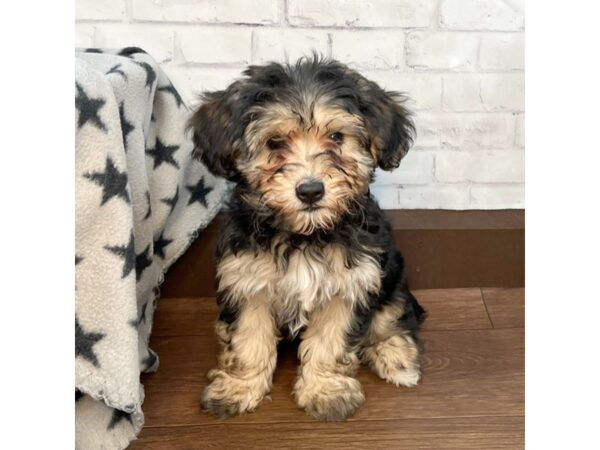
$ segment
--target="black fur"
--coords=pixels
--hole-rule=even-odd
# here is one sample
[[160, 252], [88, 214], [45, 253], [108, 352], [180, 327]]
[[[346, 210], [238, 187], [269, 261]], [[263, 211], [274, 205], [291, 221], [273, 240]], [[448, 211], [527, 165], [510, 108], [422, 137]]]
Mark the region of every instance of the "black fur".
[[[350, 347], [356, 345], [364, 335], [374, 314], [380, 309], [393, 302], [403, 303], [405, 313], [397, 319], [399, 327], [410, 332], [415, 338], [420, 323], [425, 319], [426, 313], [409, 289], [403, 258], [394, 245], [390, 225], [376, 201], [371, 195], [366, 195], [357, 207], [361, 212], [361, 218], [351, 213], [341, 218], [334, 230], [330, 232], [318, 231], [310, 235], [303, 235], [288, 233], [283, 252], [274, 251], [273, 256], [278, 266], [285, 270], [292, 252], [300, 250], [302, 244], [308, 244], [317, 248], [333, 243], [342, 245], [347, 251], [348, 255], [346, 263], [349, 268], [355, 267], [358, 255], [367, 252], [379, 259], [382, 271], [381, 290], [377, 296], [372, 296], [367, 307], [358, 306], [355, 311], [355, 323], [348, 339]], [[219, 260], [228, 250], [234, 254], [244, 251], [268, 251], [271, 247], [272, 238], [277, 234], [281, 234], [277, 227], [277, 215], [268, 216], [253, 210], [241, 199], [249, 188], [242, 183], [237, 185], [229, 204], [230, 218], [217, 243], [216, 255]], [[223, 302], [219, 302], [221, 306], [221, 314], [226, 323], [232, 323], [237, 316], [237, 311], [230, 308]]]
[[205, 93], [202, 98], [202, 105], [191, 118], [189, 126], [193, 131], [196, 154], [214, 174], [233, 180], [239, 180], [240, 173], [236, 169], [235, 161], [247, 151], [242, 138], [247, 125], [257, 117], [250, 110], [252, 106], [275, 102], [301, 106], [305, 92], [331, 97], [331, 103], [341, 106], [348, 111], [362, 117], [371, 133], [364, 137], [366, 149], [374, 144], [377, 150], [377, 163], [383, 170], [391, 170], [397, 167], [413, 142], [414, 128], [409, 112], [403, 105], [405, 99], [402, 94], [385, 90], [337, 61], [323, 59], [315, 55], [312, 59], [305, 57], [292, 66], [273, 63], [263, 66], [250, 66], [244, 73], [245, 77], [235, 82], [224, 90]]

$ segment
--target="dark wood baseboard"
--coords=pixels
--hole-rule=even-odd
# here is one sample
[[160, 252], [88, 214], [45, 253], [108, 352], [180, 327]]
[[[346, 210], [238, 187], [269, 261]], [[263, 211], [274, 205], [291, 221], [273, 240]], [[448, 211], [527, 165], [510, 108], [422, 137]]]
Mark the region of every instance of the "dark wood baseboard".
[[[386, 210], [386, 214], [391, 222], [395, 241], [403, 255], [408, 269], [411, 288], [419, 289], [473, 287], [523, 287], [525, 278], [525, 214], [523, 210], [469, 211], [426, 210]], [[226, 221], [226, 216], [220, 213], [168, 272], [161, 288], [161, 297], [209, 297], [215, 295], [215, 278], [214, 249], [216, 240]]]

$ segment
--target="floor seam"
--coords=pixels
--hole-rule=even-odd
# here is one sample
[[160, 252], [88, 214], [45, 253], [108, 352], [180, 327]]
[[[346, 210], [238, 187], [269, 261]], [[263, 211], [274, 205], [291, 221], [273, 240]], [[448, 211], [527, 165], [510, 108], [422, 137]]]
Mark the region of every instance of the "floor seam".
[[485, 296], [482, 288], [480, 286], [479, 291], [480, 289], [481, 300], [483, 304], [484, 308], [492, 329], [496, 329], [496, 327], [494, 325], [493, 321], [489, 312], [488, 307], [485, 300]]

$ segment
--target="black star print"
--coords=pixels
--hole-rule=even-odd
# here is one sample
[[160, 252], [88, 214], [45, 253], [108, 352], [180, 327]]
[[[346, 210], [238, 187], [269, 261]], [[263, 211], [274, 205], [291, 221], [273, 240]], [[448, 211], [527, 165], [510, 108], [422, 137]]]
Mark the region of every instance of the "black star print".
[[113, 197], [117, 196], [122, 198], [127, 203], [129, 203], [129, 195], [127, 191], [127, 182], [128, 180], [126, 172], [119, 172], [110, 157], [107, 158], [104, 172], [97, 172], [90, 174], [84, 174], [84, 177], [90, 180], [103, 188], [103, 195], [101, 203], [101, 206]]
[[84, 259], [84, 257], [76, 255], [75, 256], [75, 265], [77, 265], [81, 263]]
[[165, 256], [164, 250], [169, 244], [173, 242], [173, 240], [164, 238], [164, 233], [161, 233], [157, 240], [154, 241], [154, 254], [158, 255], [159, 256], [164, 260]]
[[136, 61], [134, 60], [133, 62], [141, 67], [145, 70], [146, 74], [146, 79], [145, 86], [150, 88], [151, 89], [153, 84], [156, 79], [156, 74], [151, 65], [145, 62]]
[[121, 49], [118, 54], [120, 56], [131, 57], [133, 54], [140, 53], [146, 54], [146, 52], [142, 49], [138, 47], [126, 47], [122, 49]]
[[134, 244], [134, 237], [133, 232], [131, 232], [129, 241], [126, 246], [105, 246], [104, 248], [109, 251], [119, 256], [124, 260], [122, 272], [122, 278], [127, 277], [132, 270], [136, 267], [136, 256]]
[[113, 74], [111, 73], [117, 74], [123, 77], [124, 80], [128, 80], [127, 74], [118, 68], [122, 67], [121, 63], [118, 63], [109, 70], [106, 74], [106, 75]]
[[205, 179], [201, 178], [196, 185], [189, 185], [185, 187], [190, 191], [191, 195], [187, 205], [190, 205], [197, 201], [202, 204], [205, 208], [207, 207], [206, 196], [209, 193], [214, 189], [211, 187], [205, 187], [204, 180]]
[[92, 363], [96, 367], [101, 367], [93, 350], [93, 346], [106, 335], [102, 333], [85, 333], [76, 316], [75, 323], [76, 357], [80, 356]]
[[144, 366], [142, 370], [144, 371], [148, 371], [148, 370], [153, 368], [156, 363], [157, 359], [157, 355], [152, 350], [148, 349], [148, 355], [142, 362], [143, 366]]
[[146, 220], [151, 216], [152, 210], [150, 195], [149, 191], [146, 191], [145, 195], [147, 200], [147, 209], [146, 213], [144, 217], [144, 220]]
[[107, 430], [111, 430], [120, 422], [124, 419], [128, 421], [128, 422], [132, 424], [133, 423], [132, 421], [131, 414], [114, 408], [113, 413], [110, 422], [107, 427]]
[[154, 157], [154, 164], [153, 168], [155, 169], [163, 163], [167, 163], [172, 165], [177, 168], [179, 168], [177, 161], [173, 158], [173, 154], [178, 150], [180, 146], [176, 145], [164, 145], [161, 140], [157, 136], [155, 147], [151, 149], [147, 149], [146, 153]]
[[146, 323], [146, 311], [148, 302], [147, 304], [147, 302], [142, 305], [142, 306], [139, 318], [138, 318], [137, 323], [138, 327], [141, 323]]
[[98, 115], [100, 110], [106, 102], [106, 99], [88, 97], [84, 90], [77, 82], [76, 84], [77, 95], [75, 101], [75, 106], [79, 112], [78, 123], [78, 128], [80, 128], [88, 122], [91, 123], [101, 130], [106, 132], [106, 127]]
[[149, 257], [150, 253], [150, 245], [148, 245], [146, 249], [140, 254], [136, 255], [135, 270], [136, 268], [136, 280], [139, 281], [145, 269], [152, 264], [152, 259]]
[[158, 91], [170, 93], [175, 98], [177, 105], [178, 109], [183, 103], [183, 101], [180, 95], [177, 91], [172, 84], [171, 85], [160, 87], [159, 86]]
[[132, 123], [127, 121], [124, 111], [124, 104], [122, 101], [119, 107], [119, 113], [122, 133], [122, 137], [125, 148], [127, 151], [127, 136], [130, 132], [134, 130], [135, 128]]
[[178, 201], [179, 197], [179, 186], [177, 186], [176, 192], [174, 196], [171, 198], [160, 199], [162, 200], [160, 201], [170, 206], [170, 213], [172, 213]]

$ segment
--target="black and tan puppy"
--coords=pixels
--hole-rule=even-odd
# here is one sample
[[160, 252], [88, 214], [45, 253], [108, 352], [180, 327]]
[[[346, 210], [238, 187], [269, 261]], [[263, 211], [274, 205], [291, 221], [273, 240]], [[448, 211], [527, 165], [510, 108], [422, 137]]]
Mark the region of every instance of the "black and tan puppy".
[[360, 363], [367, 364], [378, 376], [395, 385], [412, 386], [419, 382], [420, 372], [416, 330], [425, 313], [409, 290], [400, 253], [394, 248], [388, 223], [368, 189], [377, 165], [387, 171], [396, 168], [412, 143], [413, 127], [401, 95], [387, 91], [337, 61], [306, 57], [293, 65], [250, 66], [243, 77], [222, 91], [207, 93], [191, 120], [197, 154], [213, 173], [237, 182], [230, 205], [231, 218], [218, 243], [218, 301], [221, 312], [215, 327], [223, 348], [216, 369], [208, 373], [210, 383], [202, 394], [202, 409], [222, 417], [254, 410], [270, 391], [277, 358], [277, 343], [282, 335], [302, 337], [299, 349], [300, 366], [294, 392], [298, 405], [319, 420], [342, 420], [354, 413], [365, 400], [360, 383], [353, 377]]

